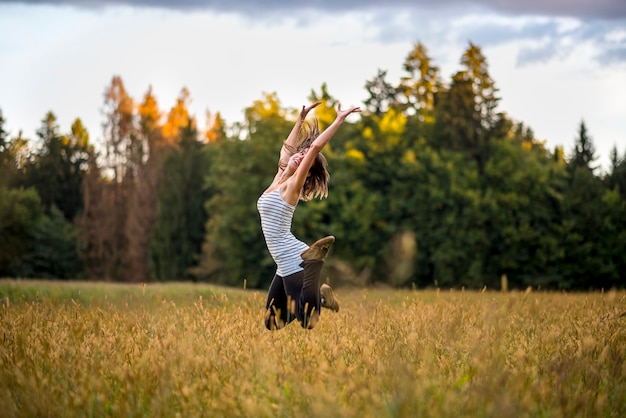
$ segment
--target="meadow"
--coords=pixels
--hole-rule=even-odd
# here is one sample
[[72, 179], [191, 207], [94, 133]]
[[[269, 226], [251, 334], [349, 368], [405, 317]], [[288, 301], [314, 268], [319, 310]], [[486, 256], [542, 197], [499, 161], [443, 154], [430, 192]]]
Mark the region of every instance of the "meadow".
[[324, 311], [316, 329], [305, 331], [296, 322], [275, 333], [263, 327], [265, 292], [188, 283], [136, 285], [124, 284], [2, 280], [0, 286], [0, 411], [3, 417], [521, 417], [626, 417], [626, 291], [580, 293], [471, 291], [449, 290], [336, 289], [342, 306], [338, 313]]

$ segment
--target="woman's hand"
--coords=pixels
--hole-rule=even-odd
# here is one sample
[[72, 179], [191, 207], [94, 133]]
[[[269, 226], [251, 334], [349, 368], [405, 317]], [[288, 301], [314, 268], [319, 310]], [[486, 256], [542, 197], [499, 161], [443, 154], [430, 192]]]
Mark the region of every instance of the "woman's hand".
[[361, 111], [360, 107], [355, 107], [344, 110], [341, 109], [341, 104], [338, 104], [337, 113], [337, 119], [341, 121], [344, 121], [346, 117], [352, 113], [358, 112], [362, 112]]
[[299, 120], [300, 122], [304, 122], [305, 119], [308, 113], [313, 109], [321, 104], [321, 101], [318, 101], [306, 107], [303, 105], [300, 113]]

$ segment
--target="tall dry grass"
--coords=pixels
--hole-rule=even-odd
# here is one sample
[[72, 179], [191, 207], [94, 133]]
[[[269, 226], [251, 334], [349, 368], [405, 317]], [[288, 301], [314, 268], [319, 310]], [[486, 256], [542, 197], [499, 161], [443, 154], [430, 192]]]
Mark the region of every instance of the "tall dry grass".
[[136, 286], [101, 284], [59, 284], [0, 281], [0, 413], [7, 417], [137, 417], [235, 417], [325, 417], [458, 417], [626, 417], [626, 315], [626, 292], [576, 294], [374, 290], [338, 290], [342, 305], [339, 313], [324, 311], [319, 325], [309, 332], [294, 323], [279, 332], [268, 332], [262, 324], [265, 293], [195, 285]]

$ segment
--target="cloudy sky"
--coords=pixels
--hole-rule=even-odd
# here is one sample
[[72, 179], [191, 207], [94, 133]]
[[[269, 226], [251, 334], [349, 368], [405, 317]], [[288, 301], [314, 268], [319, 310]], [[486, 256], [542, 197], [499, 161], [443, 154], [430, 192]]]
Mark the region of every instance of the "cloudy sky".
[[120, 75], [130, 95], [139, 102], [151, 85], [162, 110], [169, 110], [184, 86], [191, 92], [191, 109], [202, 128], [206, 111], [219, 112], [230, 123], [243, 120], [243, 109], [267, 92], [276, 92], [284, 107], [298, 107], [306, 102], [311, 91], [326, 82], [330, 93], [345, 105], [360, 105], [368, 97], [363, 85], [382, 69], [388, 72], [387, 80], [395, 85], [403, 74], [402, 63], [417, 41], [424, 43], [446, 82], [460, 68], [459, 61], [470, 40], [482, 49], [502, 99], [499, 110], [530, 127], [550, 148], [560, 144], [570, 153], [582, 119], [595, 143], [601, 166], [608, 167], [609, 152], [616, 144], [621, 155], [626, 152], [626, 1], [622, 0], [360, 0], [263, 0], [58, 0], [24, 1], [0, 0], [0, 107], [12, 136], [20, 130], [31, 139], [49, 110], [57, 115], [62, 132], [68, 132], [74, 119], [80, 117], [95, 141], [101, 139], [103, 93], [114, 75]]

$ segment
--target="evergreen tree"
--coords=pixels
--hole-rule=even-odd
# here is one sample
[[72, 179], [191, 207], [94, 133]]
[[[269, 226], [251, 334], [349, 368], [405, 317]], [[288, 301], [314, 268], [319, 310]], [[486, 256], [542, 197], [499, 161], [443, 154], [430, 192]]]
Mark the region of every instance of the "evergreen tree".
[[475, 109], [477, 113], [477, 118], [480, 122], [480, 126], [489, 132], [496, 124], [499, 116], [495, 111], [500, 99], [496, 96], [497, 90], [495, 83], [489, 74], [487, 61], [480, 48], [471, 42], [462, 57], [461, 64], [466, 68], [462, 73], [471, 83], [474, 96]]
[[574, 151], [572, 156], [568, 163], [569, 168], [571, 173], [578, 168], [582, 168], [595, 171], [596, 167], [593, 167], [592, 164], [597, 158], [595, 154], [596, 153], [595, 146], [593, 143], [593, 139], [589, 136], [586, 125], [583, 119], [580, 123], [579, 128], [578, 135], [575, 142]]
[[10, 179], [13, 174], [13, 170], [12, 170], [14, 162], [12, 157], [9, 151], [9, 144], [8, 133], [4, 127], [5, 121], [1, 108], [0, 111], [0, 187], [9, 185]]
[[164, 173], [158, 198], [158, 215], [152, 240], [150, 244], [150, 252], [152, 276], [158, 280], [186, 280], [195, 278], [190, 271], [196, 266], [204, 238], [204, 227], [207, 220], [204, 205], [209, 196], [204, 185], [205, 175], [209, 169], [208, 160], [209, 154], [205, 151], [206, 146], [197, 140], [198, 133], [191, 118], [186, 127], [180, 133], [180, 147], [168, 155], [163, 166]]
[[480, 173], [482, 173], [488, 158], [489, 145], [492, 139], [502, 133], [502, 115], [495, 112], [499, 99], [496, 95], [497, 90], [494, 82], [489, 75], [487, 61], [480, 49], [475, 45], [471, 43], [461, 58], [461, 63], [466, 68], [456, 73], [448, 90], [442, 93], [440, 102], [436, 111], [436, 117], [435, 134], [440, 145], [453, 150], [460, 150], [476, 161]]
[[426, 47], [420, 42], [415, 45], [406, 58], [404, 64], [404, 69], [407, 74], [402, 80], [398, 89], [401, 91], [405, 102], [403, 107], [407, 111], [409, 115], [418, 115], [420, 120], [429, 122], [432, 117], [432, 112], [434, 108], [436, 96], [442, 86], [439, 73], [440, 71], [437, 66], [432, 65], [432, 60], [428, 54]]
[[458, 72], [453, 78], [450, 87], [441, 93], [436, 112], [435, 134], [436, 138], [435, 144], [440, 149], [446, 149], [456, 151], [467, 151], [468, 154], [473, 154], [473, 149], [480, 141], [475, 137], [480, 131], [477, 125], [481, 122], [477, 118], [474, 106], [474, 94], [471, 81], [467, 78], [463, 72]]
[[563, 237], [563, 246], [565, 254], [564, 261], [562, 268], [565, 277], [564, 285], [580, 289], [607, 287], [613, 278], [615, 266], [608, 262], [607, 256], [611, 251], [607, 247], [606, 224], [603, 219], [607, 212], [604, 200], [605, 190], [604, 185], [600, 179], [593, 174], [594, 169], [591, 165], [596, 158], [593, 142], [587, 131], [584, 121], [581, 121], [572, 156], [566, 165], [569, 175], [569, 185], [565, 193], [564, 206], [562, 221], [565, 229]]
[[560, 218], [563, 205], [563, 195], [565, 187], [565, 171], [540, 149], [529, 146], [528, 134], [520, 130], [512, 140], [494, 141], [491, 145], [490, 158], [485, 168], [483, 210], [488, 220], [485, 225], [489, 238], [489, 245], [485, 260], [485, 275], [491, 278], [490, 286], [497, 286], [502, 275], [506, 274], [512, 287], [523, 288], [528, 286], [559, 287], [563, 277], [560, 267], [563, 257], [561, 242], [563, 231]]
[[622, 198], [626, 200], [626, 153], [620, 159], [616, 145], [611, 151], [610, 157], [611, 167], [610, 172], [605, 181], [608, 189], [617, 189], [622, 197]]
[[48, 215], [41, 217], [30, 234], [30, 241], [32, 245], [32, 251], [22, 254], [20, 268], [16, 275], [23, 277], [58, 279], [73, 279], [82, 278], [83, 272], [83, 266], [77, 251], [77, 230], [73, 223], [69, 222], [57, 208], [53, 206]]
[[602, 214], [595, 214], [601, 219], [602, 231], [603, 234], [601, 243], [603, 244], [602, 257], [604, 258], [603, 267], [606, 274], [602, 283], [594, 283], [595, 287], [599, 285], [607, 289], [611, 288], [618, 289], [622, 289], [626, 287], [626, 197], [625, 199], [616, 188], [611, 190], [607, 190], [604, 195], [602, 200], [604, 210]]
[[607, 210], [604, 201], [605, 189], [600, 179], [593, 175], [592, 171], [586, 166], [571, 168], [570, 183], [565, 193], [562, 220], [564, 227], [563, 241], [562, 245], [565, 254], [562, 266], [564, 274], [564, 285], [569, 287], [586, 290], [592, 288], [605, 287], [612, 276], [614, 267], [606, 264], [606, 245], [605, 226], [602, 222]]
[[265, 246], [256, 205], [256, 201], [265, 188], [270, 184], [274, 174], [282, 142], [292, 128], [292, 122], [286, 119], [287, 111], [283, 109], [276, 94], [264, 94], [263, 98], [255, 101], [245, 112], [246, 117], [244, 139], [230, 137], [214, 143], [207, 147], [210, 157], [210, 166], [206, 180], [207, 191], [210, 196], [205, 206], [208, 219], [206, 223], [206, 234], [198, 267], [192, 271], [198, 278], [240, 287], [245, 279], [248, 287], [254, 288], [267, 286], [273, 277], [275, 266]]
[[30, 276], [32, 270], [23, 264], [23, 259], [26, 254], [32, 254], [35, 248], [32, 237], [39, 222], [45, 215], [39, 196], [34, 188], [22, 189], [8, 189], [0, 186], [0, 277], [19, 277]]
[[79, 118], [73, 123], [71, 135], [61, 135], [55, 116], [52, 112], [48, 112], [37, 133], [40, 140], [40, 147], [31, 157], [25, 167], [25, 177], [24, 184], [28, 187], [35, 187], [48, 213], [53, 206], [58, 208], [68, 221], [73, 221], [82, 208], [81, 187], [86, 168], [87, 154], [89, 150], [89, 135]]
[[386, 81], [387, 71], [383, 71], [379, 69], [377, 75], [372, 80], [366, 81], [365, 88], [369, 95], [369, 96], [364, 102], [366, 111], [373, 115], [380, 117], [391, 108], [398, 106], [397, 98], [398, 92], [397, 88]]
[[1, 108], [0, 111], [0, 153], [4, 153], [6, 149], [8, 144], [8, 133], [5, 129], [4, 126], [6, 122], [3, 115]]

